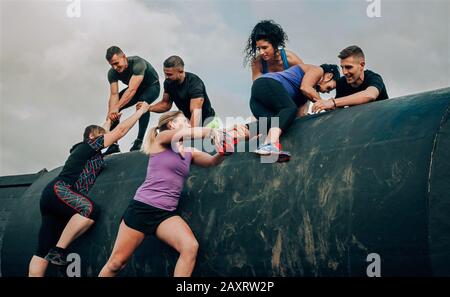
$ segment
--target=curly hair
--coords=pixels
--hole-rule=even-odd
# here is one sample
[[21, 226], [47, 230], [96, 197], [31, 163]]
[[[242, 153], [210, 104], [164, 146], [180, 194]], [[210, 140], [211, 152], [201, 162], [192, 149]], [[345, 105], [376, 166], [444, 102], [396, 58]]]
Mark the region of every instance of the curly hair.
[[268, 41], [273, 47], [275, 52], [273, 53], [276, 55], [279, 47], [284, 47], [287, 41], [288, 41], [288, 37], [280, 25], [276, 23], [272, 20], [263, 20], [258, 23], [253, 29], [249, 38], [248, 39], [247, 44], [245, 48], [244, 66], [250, 63], [250, 64], [255, 60], [257, 55], [256, 42], [263, 39]]
[[340, 77], [340, 73], [339, 68], [337, 65], [333, 64], [323, 64], [319, 66], [323, 69], [324, 73], [330, 73], [334, 76], [331, 78], [337, 82]]

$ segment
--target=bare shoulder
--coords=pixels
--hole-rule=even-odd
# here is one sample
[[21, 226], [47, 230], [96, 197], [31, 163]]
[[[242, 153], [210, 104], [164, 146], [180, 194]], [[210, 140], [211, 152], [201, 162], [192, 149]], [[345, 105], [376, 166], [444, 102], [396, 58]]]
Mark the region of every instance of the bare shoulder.
[[289, 65], [293, 65], [304, 64], [303, 60], [295, 53], [293, 51], [285, 49], [286, 53], [286, 54], [288, 61]]
[[315, 65], [310, 64], [306, 64], [302, 63], [304, 64], [299, 64], [300, 67], [304, 72], [309, 71], [314, 69], [318, 70], [316, 69], [321, 69], [320, 67]]

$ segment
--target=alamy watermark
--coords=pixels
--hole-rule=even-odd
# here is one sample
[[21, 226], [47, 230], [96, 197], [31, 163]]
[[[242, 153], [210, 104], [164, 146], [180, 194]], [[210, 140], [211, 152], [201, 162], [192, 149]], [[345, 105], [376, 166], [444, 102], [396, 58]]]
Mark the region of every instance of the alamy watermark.
[[366, 273], [368, 277], [381, 277], [381, 258], [379, 254], [375, 253], [370, 253], [366, 258], [366, 262], [370, 262], [371, 263], [367, 266]]
[[67, 257], [67, 262], [69, 262], [69, 263], [66, 269], [66, 275], [69, 277], [81, 277], [81, 258], [79, 254], [75, 253], [70, 253]]
[[81, 0], [65, 0], [69, 3], [66, 9], [66, 15], [70, 18], [80, 18], [81, 16]]
[[381, 0], [367, 0], [366, 1], [371, 3], [367, 6], [366, 13], [369, 18], [373, 18], [375, 17], [380, 18], [381, 16]]

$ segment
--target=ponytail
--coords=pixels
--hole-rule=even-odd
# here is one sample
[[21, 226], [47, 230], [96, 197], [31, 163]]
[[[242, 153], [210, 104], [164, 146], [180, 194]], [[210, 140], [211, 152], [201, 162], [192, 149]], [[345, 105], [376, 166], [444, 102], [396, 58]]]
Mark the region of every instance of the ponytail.
[[151, 145], [155, 142], [156, 138], [158, 131], [157, 133], [158, 128], [156, 127], [152, 127], [148, 132], [145, 138], [143, 146], [141, 150], [142, 152], [148, 155], [150, 154], [150, 149]]
[[158, 125], [159, 126], [153, 127], [146, 134], [143, 146], [141, 150], [144, 153], [148, 155], [150, 154], [150, 148], [151, 146], [155, 141], [158, 133], [168, 129], [167, 124], [171, 121], [172, 121], [178, 116], [184, 114], [180, 111], [169, 111], [162, 115], [159, 120]]

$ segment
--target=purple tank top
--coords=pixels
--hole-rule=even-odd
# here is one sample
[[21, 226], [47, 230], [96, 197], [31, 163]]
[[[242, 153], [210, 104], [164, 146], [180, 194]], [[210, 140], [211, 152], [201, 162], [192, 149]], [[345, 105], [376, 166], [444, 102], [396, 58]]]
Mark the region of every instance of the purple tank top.
[[283, 71], [267, 73], [260, 76], [261, 78], [266, 77], [274, 79], [280, 82], [286, 90], [292, 99], [296, 97], [300, 91], [300, 87], [304, 74], [303, 70], [301, 69], [299, 65], [295, 65]]
[[145, 203], [154, 207], [170, 211], [176, 210], [184, 182], [188, 175], [192, 158], [192, 153], [186, 149], [184, 160], [180, 155], [169, 148], [162, 152], [155, 154], [151, 154], [149, 159], [146, 178], [143, 184], [138, 188], [134, 198], [136, 200]]

